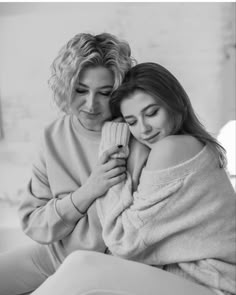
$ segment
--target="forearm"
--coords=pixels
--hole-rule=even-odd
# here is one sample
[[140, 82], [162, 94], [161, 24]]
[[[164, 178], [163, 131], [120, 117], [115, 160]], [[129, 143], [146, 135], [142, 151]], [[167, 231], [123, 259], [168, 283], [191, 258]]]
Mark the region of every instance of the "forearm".
[[[145, 181], [140, 183], [137, 192], [133, 193], [128, 183], [125, 184], [120, 191], [116, 190], [110, 189], [103, 201], [104, 215], [102, 224], [103, 228], [103, 237], [106, 244], [112, 253], [114, 255], [131, 259], [135, 257], [135, 259], [142, 256], [142, 252], [154, 242], [157, 242], [161, 240], [166, 236], [164, 232], [157, 233], [161, 230], [160, 226], [163, 226], [160, 212], [162, 212], [169, 200], [169, 196], [181, 187], [182, 182], [175, 183], [170, 186], [168, 185], [163, 187], [161, 186], [155, 189], [155, 182], [148, 181], [148, 183], [141, 177]], [[172, 217], [168, 215], [168, 216], [172, 222]], [[154, 230], [158, 228], [160, 229], [158, 231]], [[153, 235], [148, 233], [153, 233]]]
[[[67, 213], [62, 217], [59, 212], [57, 208], [57, 201], [61, 202], [55, 198], [53, 198], [49, 191], [47, 193], [44, 189], [44, 195], [43, 191], [40, 197], [33, 193], [31, 185], [31, 181], [27, 187], [26, 193], [20, 204], [18, 209], [22, 227], [24, 232], [31, 238], [36, 241], [43, 244], [47, 244], [61, 239], [69, 234], [73, 229], [77, 220], [81, 217], [73, 206], [73, 205], [70, 206], [74, 212], [73, 217], [76, 212], [77, 218], [72, 221], [71, 217], [66, 219], [66, 216], [71, 216]], [[65, 211], [69, 211], [69, 206], [67, 206]]]
[[121, 183], [118, 185], [111, 188], [110, 189], [105, 196], [96, 200], [97, 209], [98, 215], [102, 225], [102, 230], [103, 238], [105, 243], [109, 249], [114, 255], [126, 258], [130, 258], [139, 253], [144, 249], [143, 241], [139, 232], [139, 222], [137, 213], [138, 213], [135, 209], [131, 209], [133, 204], [133, 199], [131, 183], [131, 178], [128, 173], [126, 181]]
[[[83, 215], [88, 209], [97, 197], [95, 192], [90, 191], [90, 188], [88, 187], [89, 186], [85, 184], [79, 188], [75, 191], [70, 194], [69, 197], [70, 201], [68, 200], [64, 201], [66, 202], [70, 202], [79, 213]], [[58, 204], [60, 207], [64, 205], [63, 203], [59, 204], [58, 202]]]
[[[124, 219], [126, 214], [124, 211], [128, 209], [133, 202], [132, 189], [132, 182], [131, 175], [127, 170], [127, 179], [110, 188], [104, 196], [96, 201], [98, 215], [103, 228], [103, 238], [106, 244], [111, 250], [116, 249], [120, 249], [114, 253], [120, 256], [126, 255], [135, 244], [132, 234], [128, 235], [126, 233], [126, 227], [131, 228]], [[128, 139], [129, 141], [129, 131], [127, 123], [111, 122], [106, 122], [102, 131], [102, 138], [100, 146], [100, 153], [107, 150], [111, 145], [122, 144], [121, 153], [116, 156], [127, 158], [129, 154]], [[132, 174], [138, 174], [135, 164], [129, 161], [129, 167]], [[132, 145], [133, 150], [134, 145]]]
[[101, 252], [105, 253], [106, 246], [103, 240], [102, 235], [102, 229], [97, 213], [96, 207], [96, 203], [93, 203], [88, 209], [87, 214], [82, 217], [76, 224], [75, 229], [74, 227], [73, 232], [63, 239], [62, 243], [66, 253], [66, 256], [72, 252], [78, 250], [88, 250]]

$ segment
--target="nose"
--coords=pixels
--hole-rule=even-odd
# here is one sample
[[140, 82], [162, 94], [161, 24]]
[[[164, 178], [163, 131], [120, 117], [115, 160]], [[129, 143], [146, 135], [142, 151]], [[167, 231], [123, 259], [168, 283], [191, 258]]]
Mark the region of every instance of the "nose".
[[145, 119], [141, 119], [140, 122], [140, 133], [142, 134], [146, 134], [152, 130], [151, 124], [150, 126], [147, 121]]
[[87, 95], [86, 100], [86, 107], [88, 111], [92, 113], [93, 112], [95, 111], [96, 105], [96, 97], [95, 93], [91, 92]]

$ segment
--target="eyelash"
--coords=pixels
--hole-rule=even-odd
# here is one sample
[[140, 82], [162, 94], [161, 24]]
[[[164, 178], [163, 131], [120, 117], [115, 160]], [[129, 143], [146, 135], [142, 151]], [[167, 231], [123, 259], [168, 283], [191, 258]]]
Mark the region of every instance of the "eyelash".
[[[75, 91], [79, 94], [84, 94], [89, 91], [85, 90], [75, 89]], [[97, 92], [101, 95], [104, 96], [110, 96], [111, 92]]]
[[103, 93], [105, 92], [99, 92], [101, 95], [106, 96], [110, 96], [111, 94], [111, 92]]
[[75, 89], [76, 92], [80, 94], [82, 94], [86, 93], [86, 90]]
[[132, 122], [127, 122], [126, 120], [126, 123], [130, 126], [134, 126], [136, 123], [136, 121]]
[[[150, 113], [146, 114], [145, 115], [145, 116], [150, 117], [154, 116], [158, 113], [159, 109], [156, 109]], [[127, 122], [126, 120], [126, 123], [130, 126], [134, 126], [136, 123], [136, 121], [132, 122]]]
[[155, 109], [155, 110], [149, 113], [146, 113], [147, 118], [148, 117], [151, 117], [155, 115], [156, 115], [159, 110], [160, 109]]

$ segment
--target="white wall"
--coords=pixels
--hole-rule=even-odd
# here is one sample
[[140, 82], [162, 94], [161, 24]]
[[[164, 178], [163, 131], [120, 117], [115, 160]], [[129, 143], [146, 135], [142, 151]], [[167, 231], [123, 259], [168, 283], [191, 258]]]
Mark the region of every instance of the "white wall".
[[15, 174], [15, 187], [22, 185], [28, 176], [27, 172], [21, 173], [30, 164], [33, 147], [32, 143], [36, 141], [44, 125], [54, 117], [57, 113], [51, 100], [51, 94], [46, 83], [49, 76], [49, 67], [61, 46], [77, 33], [82, 32], [100, 33], [106, 31], [114, 34], [129, 41], [134, 56], [139, 62], [154, 61], [162, 64], [175, 74], [187, 91], [200, 118], [207, 128], [216, 135], [221, 127], [228, 121], [235, 118], [235, 3], [218, 2], [214, 3], [144, 3], [106, 2], [104, 3], [0, 3], [0, 95], [2, 114], [2, 127], [5, 136], [0, 142], [0, 183], [4, 178], [4, 187], [12, 185], [11, 177], [7, 176], [6, 169], [10, 169], [11, 173]]

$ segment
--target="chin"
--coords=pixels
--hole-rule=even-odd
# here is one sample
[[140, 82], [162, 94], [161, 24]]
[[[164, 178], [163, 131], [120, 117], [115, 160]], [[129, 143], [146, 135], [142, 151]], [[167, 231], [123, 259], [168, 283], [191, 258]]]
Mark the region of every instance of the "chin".
[[88, 129], [92, 131], [96, 131], [97, 132], [101, 131], [102, 127], [100, 124], [89, 124], [87, 128]]
[[85, 129], [92, 131], [101, 131], [102, 127], [100, 122], [96, 122], [89, 120], [80, 120], [81, 123]]

